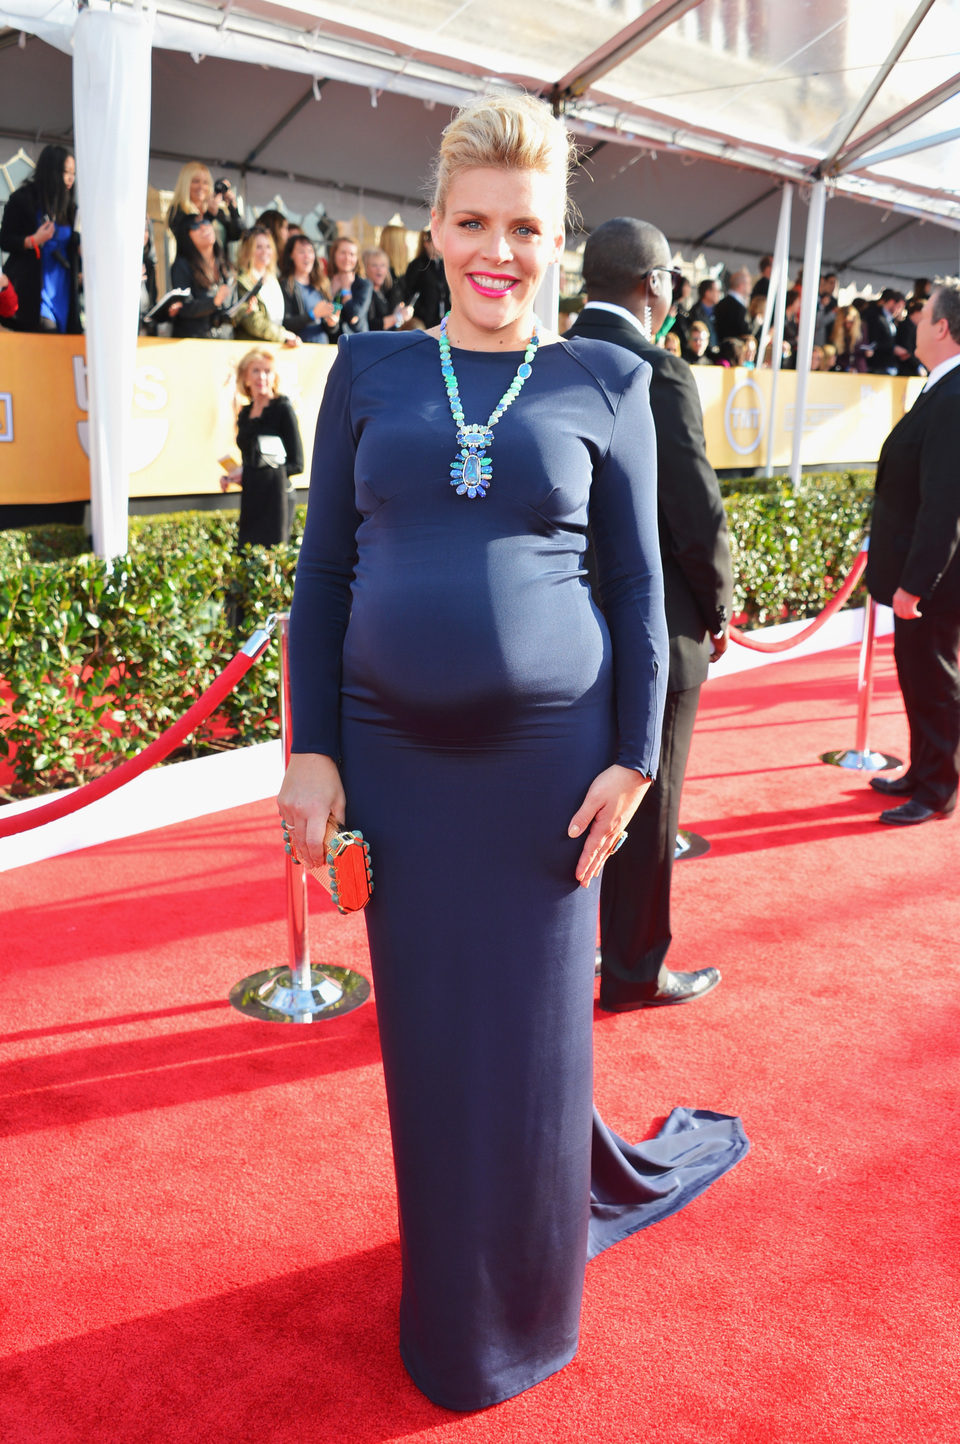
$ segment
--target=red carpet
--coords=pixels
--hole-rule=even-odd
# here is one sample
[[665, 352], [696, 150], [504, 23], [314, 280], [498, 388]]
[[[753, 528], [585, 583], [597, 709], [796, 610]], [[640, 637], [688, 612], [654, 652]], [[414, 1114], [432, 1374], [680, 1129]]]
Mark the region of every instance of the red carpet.
[[[271, 804], [261, 804], [0, 875], [2, 1142], [2, 1444], [370, 1444], [398, 1440], [536, 1444], [806, 1444], [810, 1441], [949, 1444], [960, 1435], [960, 1295], [957, 940], [960, 935], [960, 822], [937, 822], [898, 833], [873, 823], [882, 804], [861, 778], [818, 764], [819, 751], [853, 745], [854, 648], [717, 680], [705, 690], [682, 821], [711, 840], [711, 853], [677, 868], [673, 967], [721, 964], [725, 982], [702, 1005], [597, 1018], [597, 1098], [617, 1131], [638, 1138], [676, 1102], [741, 1113], [754, 1146], [745, 1162], [681, 1214], [606, 1253], [588, 1268], [581, 1351], [571, 1367], [525, 1395], [480, 1415], [454, 1416], [425, 1401], [404, 1374], [395, 1345], [399, 1271], [391, 1164], [372, 1005], [312, 1029], [246, 1021], [224, 1001], [234, 980], [286, 958], [279, 837]], [[362, 922], [338, 918], [311, 885], [313, 958], [367, 968]], [[905, 730], [887, 645], [881, 651], [871, 745], [903, 756]]]

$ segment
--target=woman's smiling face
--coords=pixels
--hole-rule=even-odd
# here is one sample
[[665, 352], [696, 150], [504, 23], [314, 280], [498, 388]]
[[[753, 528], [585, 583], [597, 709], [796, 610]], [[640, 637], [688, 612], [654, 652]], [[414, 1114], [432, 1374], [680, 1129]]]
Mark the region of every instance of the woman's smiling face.
[[336, 271], [343, 274], [349, 274], [356, 271], [358, 259], [358, 248], [354, 242], [347, 240], [339, 240], [333, 249], [333, 266]]
[[202, 170], [195, 170], [191, 177], [189, 185], [189, 195], [191, 203], [201, 210], [205, 210], [211, 193], [207, 173]]
[[443, 261], [451, 298], [451, 338], [457, 344], [490, 346], [491, 341], [520, 350], [531, 333], [534, 298], [550, 263], [559, 259], [563, 248], [562, 194], [555, 177], [541, 172], [493, 167], [473, 167], [456, 173], [447, 190], [443, 215], [432, 212], [431, 229]]
[[254, 268], [261, 271], [267, 270], [273, 262], [273, 246], [270, 238], [265, 235], [258, 235], [255, 239], [252, 251], [252, 260]]

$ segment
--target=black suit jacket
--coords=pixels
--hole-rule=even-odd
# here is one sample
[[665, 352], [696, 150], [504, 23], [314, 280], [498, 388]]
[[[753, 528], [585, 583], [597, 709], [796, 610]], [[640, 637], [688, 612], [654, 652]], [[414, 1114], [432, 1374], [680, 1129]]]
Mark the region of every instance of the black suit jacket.
[[896, 341], [896, 325], [881, 303], [873, 302], [864, 310], [863, 321], [866, 332], [866, 339], [874, 349], [873, 354], [868, 360], [868, 370], [873, 373], [884, 374], [894, 374], [897, 366], [897, 359], [893, 352]]
[[732, 337], [738, 337], [748, 332], [747, 313], [747, 305], [737, 293], [729, 292], [717, 304], [713, 313], [714, 325], [719, 342]]
[[649, 343], [627, 320], [609, 311], [587, 307], [564, 336], [568, 341], [580, 336], [625, 346], [652, 366], [650, 400], [657, 433], [659, 534], [664, 576], [666, 616], [670, 640], [669, 690], [678, 691], [696, 686], [705, 681], [711, 649], [709, 633], [717, 634], [729, 623], [732, 593], [731, 570], [726, 517], [716, 477], [706, 457], [701, 406], [697, 387], [687, 362]]
[[885, 440], [878, 463], [866, 581], [872, 597], [889, 606], [897, 587], [922, 598], [921, 609], [925, 615], [960, 613], [960, 366], [946, 374], [928, 393], [922, 394]]

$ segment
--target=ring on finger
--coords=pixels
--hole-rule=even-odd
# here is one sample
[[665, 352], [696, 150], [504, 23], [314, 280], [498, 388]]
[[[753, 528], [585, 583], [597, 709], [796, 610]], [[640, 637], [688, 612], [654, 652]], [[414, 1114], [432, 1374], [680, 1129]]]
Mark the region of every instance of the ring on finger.
[[623, 830], [619, 834], [613, 846], [610, 851], [610, 856], [617, 852], [623, 845], [627, 839], [628, 835], [627, 831]]

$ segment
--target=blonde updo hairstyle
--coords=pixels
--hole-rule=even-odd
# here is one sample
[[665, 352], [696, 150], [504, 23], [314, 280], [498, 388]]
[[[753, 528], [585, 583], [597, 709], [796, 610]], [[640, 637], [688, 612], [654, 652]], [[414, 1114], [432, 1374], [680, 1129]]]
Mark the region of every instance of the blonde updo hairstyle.
[[491, 167], [533, 171], [555, 178], [558, 197], [558, 224], [562, 225], [568, 214], [567, 185], [576, 157], [575, 143], [563, 124], [544, 102], [525, 94], [493, 93], [464, 105], [444, 131], [433, 173], [433, 206], [438, 216], [443, 217], [450, 184], [460, 172], [471, 168]]

